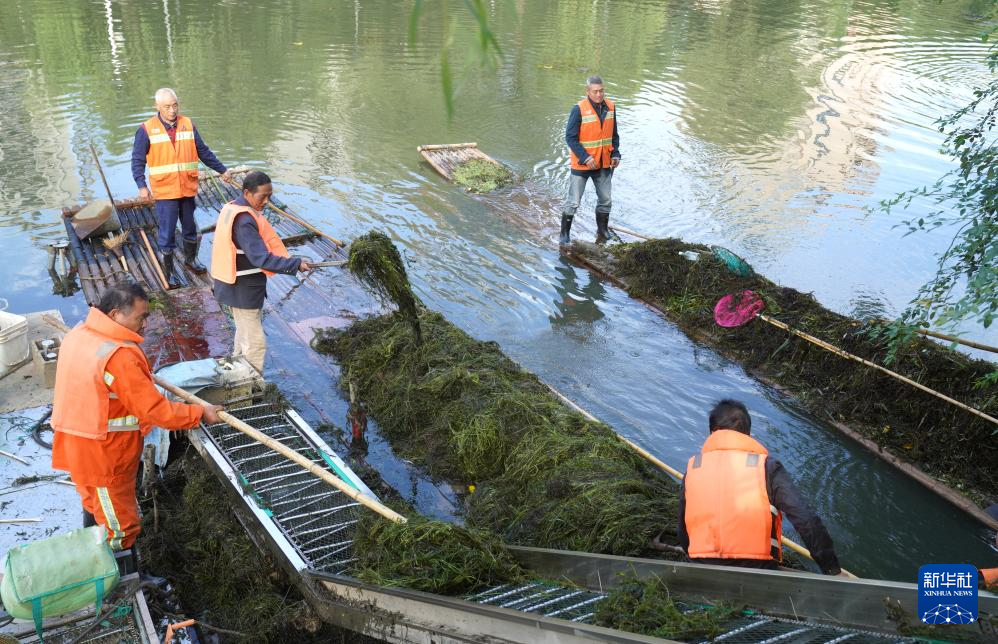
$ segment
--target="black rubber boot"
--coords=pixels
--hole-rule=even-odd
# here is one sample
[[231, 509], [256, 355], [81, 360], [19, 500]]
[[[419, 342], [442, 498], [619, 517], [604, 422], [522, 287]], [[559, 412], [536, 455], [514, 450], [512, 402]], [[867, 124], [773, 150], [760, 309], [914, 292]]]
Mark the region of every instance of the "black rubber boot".
[[83, 512], [83, 527], [85, 528], [97, 525], [94, 515], [84, 509]]
[[609, 219], [609, 213], [601, 213], [597, 212], [596, 215], [597, 231], [595, 241], [596, 244], [600, 245], [605, 244], [609, 237], [608, 223]]
[[570, 233], [574, 217], [571, 215], [566, 215], [562, 214], [559, 242], [560, 245], [566, 245], [570, 244]]
[[175, 276], [174, 269], [174, 257], [173, 253], [165, 253], [163, 259], [162, 268], [170, 288], [178, 288], [180, 285]]
[[206, 273], [207, 269], [203, 264], [198, 261], [198, 255], [199, 243], [197, 240], [193, 241], [183, 240], [182, 244], [183, 246], [184, 264], [196, 273], [201, 274]]

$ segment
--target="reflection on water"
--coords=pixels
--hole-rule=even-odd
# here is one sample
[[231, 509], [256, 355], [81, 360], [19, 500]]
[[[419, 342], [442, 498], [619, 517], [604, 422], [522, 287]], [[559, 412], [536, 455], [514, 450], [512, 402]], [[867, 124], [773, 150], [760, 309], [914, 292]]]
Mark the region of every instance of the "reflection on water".
[[[267, 170], [281, 185], [281, 197], [322, 227], [347, 240], [373, 227], [385, 228], [405, 250], [420, 297], [478, 338], [498, 341], [515, 359], [672, 464], [680, 466], [705, 438], [705, 411], [722, 395], [743, 398], [756, 415], [760, 437], [794, 474], [826, 519], [847, 566], [865, 573], [911, 580], [912, 569], [928, 561], [985, 562], [994, 556], [974, 523], [705, 348], [698, 346], [617, 289], [562, 261], [554, 248], [559, 202], [568, 182], [563, 123], [587, 73], [600, 73], [618, 107], [623, 163], [615, 176], [613, 220], [631, 229], [724, 245], [772, 279], [814, 295], [833, 309], [863, 317], [896, 313], [934, 269], [933, 254], [946, 247], [949, 231], [904, 238], [893, 227], [901, 216], [867, 215], [866, 210], [900, 190], [932, 182], [949, 168], [934, 121], [969, 100], [974, 85], [990, 80], [980, 39], [988, 0], [900, 3], [859, 0], [563, 1], [522, 0], [487, 5], [505, 57], [494, 74], [472, 65], [455, 70], [456, 116], [448, 122], [439, 83], [439, 52], [452, 19], [455, 52], [472, 50], [475, 30], [464, 10], [443, 15], [439, 3], [425, 3], [417, 42], [408, 41], [408, 9], [388, 0], [330, 3], [317, 0], [260, 0], [252, 5], [190, 1], [6, 0], [0, 24], [0, 204], [0, 238], [7, 254], [0, 264], [0, 285], [16, 311], [59, 307], [68, 320], [83, 317], [83, 301], [50, 293], [45, 245], [63, 236], [59, 207], [104, 195], [87, 149], [95, 141], [116, 197], [135, 195], [128, 162], [134, 129], [152, 113], [152, 93], [160, 86], [176, 87], [184, 109], [225, 164], [249, 163]], [[417, 144], [474, 141], [529, 180], [505, 194], [475, 198], [441, 181], [416, 155]], [[331, 374], [315, 372], [300, 387], [333, 387]], [[576, 236], [591, 239], [593, 223], [588, 216], [576, 221]], [[416, 493], [429, 508], [441, 505], [432, 486]], [[982, 341], [998, 342], [998, 332], [974, 332]], [[337, 310], [315, 310], [309, 317], [338, 316]], [[592, 191], [581, 207], [591, 213]]]

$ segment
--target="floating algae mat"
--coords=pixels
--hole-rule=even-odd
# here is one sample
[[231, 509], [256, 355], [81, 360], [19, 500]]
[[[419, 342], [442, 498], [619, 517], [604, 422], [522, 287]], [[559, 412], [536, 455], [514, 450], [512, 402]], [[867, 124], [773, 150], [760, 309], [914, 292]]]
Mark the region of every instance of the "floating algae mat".
[[470, 192], [479, 193], [486, 193], [513, 184], [516, 180], [515, 175], [506, 167], [498, 163], [478, 158], [474, 158], [461, 163], [454, 168], [452, 176], [454, 182], [464, 187]]
[[674, 531], [678, 488], [667, 476], [648, 465], [603, 424], [593, 422], [564, 406], [536, 377], [522, 369], [502, 353], [497, 344], [476, 341], [436, 313], [420, 310], [423, 343], [418, 345], [406, 322], [395, 314], [358, 321], [346, 330], [321, 332], [314, 343], [317, 350], [337, 356], [344, 372], [343, 386], [353, 382], [381, 430], [400, 454], [424, 464], [432, 474], [477, 489], [468, 499], [468, 526], [494, 531], [509, 542], [526, 545], [627, 555], [646, 553], [650, 539], [661, 530]]
[[725, 630], [724, 625], [743, 614], [743, 610], [725, 605], [707, 606], [697, 609], [678, 605], [663, 582], [656, 577], [640, 580], [629, 574], [609, 594], [598, 606], [595, 617], [595, 623], [601, 626], [663, 638], [684, 640], [705, 638], [712, 640]]
[[[738, 276], [706, 246], [686, 243], [676, 238], [602, 248], [574, 243], [568, 254], [623, 282], [629, 293], [655, 304], [691, 336], [742, 362], [747, 368], [788, 388], [820, 417], [844, 423], [949, 482], [991, 497], [998, 495], [998, 477], [994, 477], [994, 463], [998, 462], [998, 441], [994, 440], [994, 425], [868, 367], [852, 362], [758, 320], [729, 330], [715, 325], [712, 308], [722, 296], [750, 289], [762, 295], [767, 315], [870, 361], [886, 365], [887, 341], [870, 336], [870, 325], [825, 309], [811, 295], [782, 287], [759, 275]], [[995, 368], [990, 362], [974, 360], [926, 339], [916, 339], [900, 352], [891, 369], [993, 416], [998, 414], [998, 385], [978, 387], [974, 385]], [[694, 262], [687, 258], [691, 251], [699, 257]]]
[[353, 570], [358, 578], [379, 585], [404, 587], [422, 591], [447, 595], [462, 595], [486, 586], [498, 585], [523, 580], [527, 576], [496, 536], [484, 530], [462, 528], [455, 525], [410, 514], [408, 523], [394, 523], [368, 512], [358, 525], [355, 551], [359, 559]]

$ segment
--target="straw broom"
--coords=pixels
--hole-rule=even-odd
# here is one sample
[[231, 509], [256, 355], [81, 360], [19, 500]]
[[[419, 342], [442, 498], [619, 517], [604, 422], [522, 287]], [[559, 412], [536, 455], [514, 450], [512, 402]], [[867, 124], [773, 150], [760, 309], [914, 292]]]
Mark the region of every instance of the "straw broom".
[[103, 240], [103, 245], [109, 250], [118, 258], [126, 272], [130, 272], [126, 261], [121, 250], [121, 246], [127, 241], [128, 231], [122, 231], [119, 235], [114, 235], [108, 232], [108, 238]]

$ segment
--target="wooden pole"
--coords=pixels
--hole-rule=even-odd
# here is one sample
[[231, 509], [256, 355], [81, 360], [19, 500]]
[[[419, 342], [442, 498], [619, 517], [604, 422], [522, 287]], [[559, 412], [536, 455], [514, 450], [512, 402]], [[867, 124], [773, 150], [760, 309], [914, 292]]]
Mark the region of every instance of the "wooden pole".
[[268, 207], [290, 220], [300, 225], [310, 231], [330, 241], [340, 248], [346, 247], [345, 243], [323, 232], [302, 219], [288, 212], [272, 203], [268, 203]]
[[417, 146], [417, 152], [439, 150], [455, 149], [472, 147], [473, 148], [477, 148], [477, 142], [467, 142], [469, 143], [449, 144], [434, 144]]
[[935, 331], [924, 329], [915, 329], [915, 332], [922, 335], [950, 341], [970, 347], [986, 351], [998, 353], [998, 347], [996, 347], [973, 341], [945, 334]]
[[163, 285], [164, 290], [170, 290], [170, 286], [167, 278], [164, 274], [157, 257], [149, 241], [144, 228], [139, 228], [139, 232], [150, 258], [151, 263]]
[[855, 355], [847, 352], [818, 338], [791, 327], [780, 321], [763, 314], [758, 314], [757, 317], [770, 324], [788, 332], [844, 358], [855, 361], [880, 371], [912, 386], [967, 411], [992, 423], [998, 425], [998, 419], [936, 391], [898, 373]]
[[[349, 497], [386, 518], [399, 523], [406, 523], [407, 519], [375, 499], [354, 488], [294, 450], [273, 439], [239, 419], [224, 411], [219, 411], [218, 415], [225, 423], [249, 436], [258, 442], [279, 453], [342, 492]], [[153, 379], [156, 384], [189, 404], [207, 406], [207, 402], [195, 395], [153, 374]], [[68, 332], [69, 328], [53, 316], [45, 315], [41, 316], [47, 323], [64, 332]]]
[[[375, 499], [357, 490], [296, 451], [273, 439], [239, 419], [224, 411], [220, 411], [218, 415], [225, 423], [249, 436], [258, 442], [279, 453], [356, 501], [386, 518], [399, 523], [407, 523], [406, 518]], [[188, 403], [196, 405], [207, 405], [207, 403], [195, 395], [177, 386], [154, 375], [153, 377], [156, 384]]]
[[[678, 480], [682, 481], [684, 477], [682, 473], [666, 464], [646, 450], [621, 435], [616, 434], [622, 441], [647, 460]], [[561, 401], [593, 422], [601, 422], [594, 416], [549, 385], [548, 387]], [[781, 535], [781, 543], [790, 549], [813, 561], [814, 560], [809, 550], [786, 537]], [[853, 578], [857, 577], [843, 568], [840, 570]]]
[[616, 225], [612, 225], [608, 227], [612, 230], [626, 234], [635, 237], [649, 241], [653, 241], [655, 239], [644, 235], [628, 229]]

